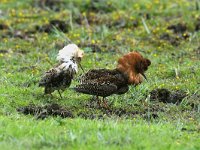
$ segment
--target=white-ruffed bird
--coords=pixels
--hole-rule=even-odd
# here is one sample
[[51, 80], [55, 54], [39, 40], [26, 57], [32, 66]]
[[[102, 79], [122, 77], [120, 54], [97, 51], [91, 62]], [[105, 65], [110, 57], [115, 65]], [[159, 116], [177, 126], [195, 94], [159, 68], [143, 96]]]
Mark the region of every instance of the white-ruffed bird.
[[80, 64], [82, 58], [84, 54], [84, 51], [79, 49], [77, 45], [75, 44], [69, 44], [60, 50], [58, 54], [57, 59], [60, 62], [55, 67], [51, 69], [46, 72], [45, 73], [39, 83], [39, 86], [41, 86], [45, 88], [44, 91], [45, 94], [52, 94], [56, 89], [59, 93], [61, 98], [62, 98], [60, 91], [60, 90], [64, 91], [66, 88], [70, 86], [71, 82], [75, 75], [78, 71], [78, 65], [82, 68]]

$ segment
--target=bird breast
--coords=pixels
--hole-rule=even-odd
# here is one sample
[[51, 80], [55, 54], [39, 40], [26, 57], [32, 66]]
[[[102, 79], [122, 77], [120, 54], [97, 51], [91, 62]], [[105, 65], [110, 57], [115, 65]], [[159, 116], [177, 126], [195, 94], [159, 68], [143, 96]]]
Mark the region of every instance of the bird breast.
[[58, 66], [58, 70], [59, 69], [63, 71], [68, 72], [71, 74], [76, 74], [78, 72], [78, 68], [77, 64], [72, 61], [66, 61], [68, 62], [63, 62], [62, 64]]

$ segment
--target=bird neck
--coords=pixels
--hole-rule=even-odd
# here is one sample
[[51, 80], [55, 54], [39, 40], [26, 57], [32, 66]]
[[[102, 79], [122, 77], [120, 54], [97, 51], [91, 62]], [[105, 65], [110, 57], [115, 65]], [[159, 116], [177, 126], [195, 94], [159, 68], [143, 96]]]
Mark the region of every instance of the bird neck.
[[74, 63], [76, 63], [76, 61], [75, 57], [73, 57], [69, 60], [72, 61]]
[[77, 64], [77, 63], [74, 57], [70, 58], [66, 58], [60, 61], [61, 65], [63, 63], [72, 63]]
[[74, 61], [69, 60], [68, 61], [64, 61], [60, 62], [60, 65], [58, 65], [58, 68], [64, 71], [67, 71], [73, 73], [71, 74], [76, 74], [78, 71], [78, 67], [77, 63], [72, 62]]
[[128, 84], [131, 85], [131, 84], [133, 85], [137, 85], [142, 82], [142, 77], [136, 70], [136, 69], [130, 66], [128, 65], [130, 64], [118, 64], [117, 66], [117, 70], [118, 70], [123, 74], [126, 76], [127, 76], [128, 80]]

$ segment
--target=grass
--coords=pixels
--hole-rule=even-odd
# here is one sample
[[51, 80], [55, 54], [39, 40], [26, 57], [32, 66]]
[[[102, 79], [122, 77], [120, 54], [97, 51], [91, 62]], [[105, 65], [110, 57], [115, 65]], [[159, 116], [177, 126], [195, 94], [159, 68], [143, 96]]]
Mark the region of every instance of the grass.
[[[70, 119], [50, 118], [46, 120], [40, 121], [34, 119], [29, 117], [21, 117], [16, 120], [16, 115], [15, 117], [1, 118], [1, 134], [2, 132], [1, 140], [2, 138], [1, 147], [6, 148], [14, 149], [12, 148], [27, 149], [43, 149], [47, 148], [53, 149], [57, 148], [82, 149], [91, 149], [95, 148], [102, 149], [147, 149], [152, 149], [153, 146], [156, 149], [160, 149], [164, 148], [169, 149], [198, 149], [200, 145], [199, 144], [199, 134], [191, 131], [192, 132], [184, 131], [186, 132], [181, 131], [181, 125], [178, 123], [173, 125], [168, 122], [154, 122], [149, 126], [146, 121], [140, 120], [127, 120], [119, 119], [103, 121], [95, 120], [84, 120], [79, 118], [75, 119]], [[12, 122], [14, 118], [15, 122]], [[23, 129], [21, 125], [24, 125]]]
[[[0, 88], [0, 149], [7, 149], [119, 149], [200, 149], [200, 95], [199, 91], [200, 71], [200, 65], [199, 61], [200, 57], [199, 48], [200, 32], [195, 30], [195, 27], [198, 22], [199, 12], [197, 8], [198, 2], [182, 0], [178, 1], [169, 0], [142, 0], [138, 2], [129, 0], [116, 1], [118, 0], [102, 1], [91, 6], [90, 1], [72, 0], [55, 4], [52, 6], [42, 6], [38, 1], [24, 0], [0, 0]], [[87, 104], [93, 103], [90, 96], [76, 93], [70, 90], [66, 90], [63, 94], [64, 98], [60, 99], [57, 92], [53, 93], [54, 97], [43, 96], [43, 89], [37, 86], [42, 74], [56, 63], [56, 55], [59, 49], [68, 43], [69, 39], [80, 46], [86, 53], [81, 65], [87, 70], [93, 68], [115, 68], [118, 59], [121, 55], [130, 51], [137, 50], [152, 61], [152, 64], [147, 72], [148, 82], [145, 81], [140, 85], [136, 87], [130, 87], [130, 91], [123, 95], [113, 95], [108, 98], [109, 103], [111, 103], [113, 110], [117, 111], [121, 109], [131, 111], [140, 112], [131, 117], [125, 114], [121, 116], [115, 115], [109, 115], [108, 112], [94, 107], [87, 107]], [[75, 114], [74, 118], [49, 117], [43, 120], [31, 115], [24, 115], [18, 112], [17, 108], [28, 105], [31, 103], [40, 106], [53, 103], [57, 103], [69, 109]], [[174, 104], [150, 101], [148, 97], [151, 91], [158, 88], [165, 88], [171, 90], [180, 90], [184, 91], [188, 94], [179, 105]], [[54, 28], [48, 33], [36, 31], [36, 25], [40, 26], [47, 25], [52, 19], [63, 20], [67, 22], [68, 32], [63, 33], [60, 29]], [[179, 23], [187, 25], [186, 31], [180, 33], [176, 33], [166, 28]], [[91, 44], [100, 48], [100, 52], [92, 52]], [[164, 34], [168, 34], [170, 39], [160, 39]], [[101, 119], [97, 118], [91, 118], [92, 115], [101, 116]], [[157, 117], [149, 117], [147, 116], [156, 113]], [[72, 82], [72, 87], [76, 85], [77, 81]], [[184, 39], [186, 34], [189, 34], [189, 38]], [[83, 113], [86, 117], [77, 114]], [[172, 42], [175, 37], [175, 44]], [[81, 69], [78, 75], [82, 74]], [[2, 30], [1, 25], [5, 26]]]

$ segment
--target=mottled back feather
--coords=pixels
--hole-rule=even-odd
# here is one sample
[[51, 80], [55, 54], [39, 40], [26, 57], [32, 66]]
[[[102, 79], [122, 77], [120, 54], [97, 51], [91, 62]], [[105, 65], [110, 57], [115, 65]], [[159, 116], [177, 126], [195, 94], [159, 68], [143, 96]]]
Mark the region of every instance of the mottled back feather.
[[89, 70], [86, 74], [82, 76], [81, 83], [81, 84], [75, 87], [75, 91], [87, 94], [100, 96], [105, 97], [106, 97], [112, 94], [120, 94], [126, 92], [127, 92], [127, 90], [123, 90], [119, 91], [122, 87], [127, 87], [123, 89], [128, 89], [127, 86], [128, 80], [126, 76], [116, 69], [115, 70], [101, 69], [92, 69], [94, 70]]

